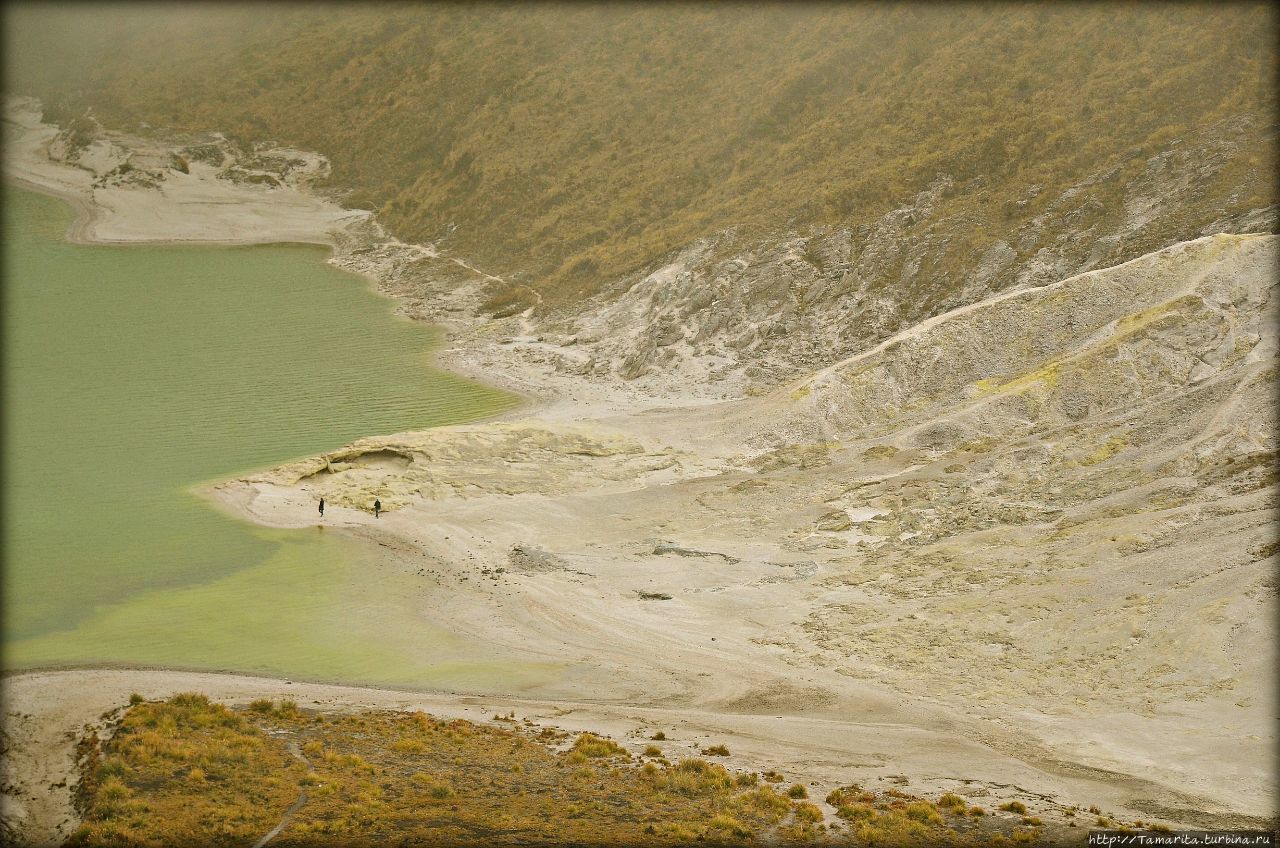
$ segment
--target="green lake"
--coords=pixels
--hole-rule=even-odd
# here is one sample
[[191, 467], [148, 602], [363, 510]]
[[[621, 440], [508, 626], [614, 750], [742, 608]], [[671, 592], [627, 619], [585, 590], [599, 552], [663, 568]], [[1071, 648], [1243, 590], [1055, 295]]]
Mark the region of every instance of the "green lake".
[[258, 528], [223, 514], [190, 492], [200, 483], [338, 447], [361, 436], [474, 420], [513, 406], [515, 398], [431, 368], [435, 331], [402, 319], [360, 278], [327, 265], [325, 248], [301, 245], [241, 247], [71, 245], [63, 238], [73, 213], [62, 201], [6, 186], [4, 208], [4, 664], [7, 668], [108, 663], [234, 670], [311, 679], [421, 686], [460, 685], [505, 690], [546, 671], [480, 660], [423, 619], [414, 602], [425, 590], [407, 575], [379, 573], [359, 542], [317, 529], [283, 531]]

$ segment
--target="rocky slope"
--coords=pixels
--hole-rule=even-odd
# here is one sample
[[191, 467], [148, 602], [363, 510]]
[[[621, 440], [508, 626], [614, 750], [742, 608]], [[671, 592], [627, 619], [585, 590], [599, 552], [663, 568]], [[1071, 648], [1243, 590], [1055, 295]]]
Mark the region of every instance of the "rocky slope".
[[[380, 526], [460, 580], [440, 617], [462, 631], [546, 658], [576, 656], [582, 694], [715, 709], [848, 712], [862, 686], [949, 710], [960, 734], [1062, 773], [1113, 773], [1127, 788], [1130, 809], [1176, 821], [1256, 823], [1276, 811], [1272, 771], [1275, 580], [1276, 237], [1218, 235], [1172, 246], [1121, 265], [1005, 292], [921, 322], [878, 345], [756, 397], [720, 403], [671, 390], [687, 376], [673, 368], [663, 394], [609, 395], [608, 384], [558, 373], [535, 338], [495, 345], [490, 322], [459, 330], [459, 342], [549, 386], [595, 396], [595, 403], [553, 405], [534, 419], [364, 440], [347, 451], [224, 486], [221, 496], [260, 521], [295, 526], [316, 495], [361, 511], [377, 496], [394, 509]], [[497, 623], [476, 625], [477, 608]], [[359, 528], [363, 511], [342, 519]], [[699, 642], [716, 635], [709, 656]]]
[[[812, 493], [828, 511], [794, 533], [806, 543], [846, 551], [843, 567], [822, 582], [830, 591], [803, 620], [774, 636], [790, 650], [858, 677], [895, 680], [906, 690], [1017, 716], [1078, 751], [1090, 750], [1102, 725], [1130, 727], [1127, 755], [1154, 744], [1172, 750], [1213, 740], [1219, 752], [1244, 750], [1274, 714], [1276, 555], [1276, 239], [1216, 235], [1172, 247], [1117, 267], [987, 300], [917, 327], [769, 397], [770, 415], [752, 414], [753, 443], [791, 452], [807, 443], [830, 465], [804, 476], [823, 481]], [[1273, 777], [1254, 753], [1253, 776], [1274, 791]]]
[[[547, 341], [572, 342], [590, 353], [564, 365], [568, 371], [615, 374], [630, 381], [654, 372], [694, 379], [729, 380], [739, 386], [765, 386], [842, 358], [936, 314], [1016, 286], [1041, 285], [1098, 267], [1106, 267], [1164, 245], [1169, 233], [1187, 230], [1194, 199], [1238, 153], [1246, 129], [1237, 122], [1207, 129], [1145, 161], [1136, 175], [1120, 175], [1115, 168], [1096, 174], [1040, 204], [1044, 211], [981, 246], [975, 255], [955, 261], [953, 240], [978, 222], [947, 213], [942, 200], [958, 193], [982, 193], [981, 179], [962, 184], [945, 175], [904, 206], [861, 228], [785, 234], [741, 247], [731, 235], [701, 240], [647, 274], [625, 279], [563, 322], [548, 321]], [[1227, 212], [1191, 225], [1201, 235], [1223, 232], [1272, 232], [1278, 224], [1275, 204], [1239, 212]], [[1040, 194], [1034, 187], [1020, 203], [1028, 205]]]

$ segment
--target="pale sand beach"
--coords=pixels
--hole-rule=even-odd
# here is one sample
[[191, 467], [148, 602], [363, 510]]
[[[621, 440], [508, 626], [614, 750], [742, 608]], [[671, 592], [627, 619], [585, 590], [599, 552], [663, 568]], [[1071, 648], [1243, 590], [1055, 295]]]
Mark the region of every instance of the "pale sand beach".
[[[170, 147], [141, 137], [118, 134], [96, 141], [70, 164], [49, 157], [50, 146], [57, 146], [58, 129], [42, 122], [37, 103], [16, 97], [7, 104], [5, 115], [6, 146], [3, 172], [8, 180], [70, 200], [80, 214], [67, 236], [73, 242], [101, 244], [156, 244], [190, 242], [210, 244], [257, 244], [287, 242], [333, 244], [333, 232], [369, 218], [369, 213], [343, 208], [304, 190], [303, 185], [286, 183], [276, 186], [248, 185], [217, 178], [218, 168], [206, 162], [190, 162], [184, 174], [170, 165]], [[150, 167], [163, 172], [163, 181], [153, 188], [110, 179], [111, 172], [128, 158], [139, 170]]]
[[[1199, 460], [1266, 439], [1271, 365], [1274, 358], [1274, 236], [1213, 236], [1049, 286], [996, 297], [930, 320], [865, 353], [760, 397], [736, 398], [738, 386], [676, 374], [630, 382], [596, 376], [586, 366], [592, 339], [558, 341], [527, 314], [497, 321], [474, 314], [484, 276], [429, 247], [369, 237], [366, 219], [297, 187], [225, 185], [197, 167], [154, 188], [93, 188], [91, 172], [47, 160], [50, 132], [26, 113], [11, 123], [5, 175], [75, 199], [82, 212], [74, 236], [92, 242], [303, 241], [336, 244], [335, 265], [366, 273], [410, 315], [443, 324], [451, 334], [443, 365], [537, 399], [497, 421], [361, 439], [347, 449], [209, 486], [204, 495], [244, 519], [279, 528], [316, 525], [316, 498], [329, 501], [324, 524], [370, 543], [381, 566], [416, 574], [430, 587], [423, 616], [474, 645], [564, 668], [555, 681], [511, 694], [417, 693], [178, 671], [121, 669], [20, 672], [5, 679], [8, 734], [6, 818], [37, 842], [69, 833], [74, 736], [137, 692], [150, 699], [192, 689], [235, 704], [259, 697], [293, 697], [302, 707], [415, 709], [478, 720], [506, 710], [566, 729], [589, 729], [634, 745], [654, 728], [688, 745], [727, 743], [733, 767], [780, 770], [821, 797], [836, 785], [902, 778], [913, 792], [1036, 801], [1049, 821], [1061, 805], [1096, 805], [1114, 815], [1183, 824], [1259, 826], [1275, 815], [1273, 646], [1266, 541], [1274, 514], [1266, 489], [1224, 489], [1210, 508], [1198, 504], [1184, 445], [1195, 443]], [[1150, 323], [1142, 309], [1200, 320], [1187, 303], [1192, 296], [1232, 322], [1233, 344], [1178, 402], [1184, 410], [1164, 429], [1136, 422], [1139, 402], [1116, 405], [1111, 349]], [[1087, 416], [1062, 414], [1031, 353], [997, 361], [1009, 337], [1033, 320], [1080, 384], [1099, 387]], [[907, 356], [920, 349], [970, 350], [993, 358], [924, 376]], [[1155, 376], [1128, 388], [1152, 410], [1174, 402]], [[1103, 462], [1124, 444], [1143, 444], [1142, 461], [1116, 470]], [[583, 318], [605, 332], [616, 315]], [[995, 435], [1007, 444], [997, 452], [980, 442]], [[386, 510], [378, 520], [368, 512], [376, 496]], [[406, 267], [425, 280], [410, 291]]]

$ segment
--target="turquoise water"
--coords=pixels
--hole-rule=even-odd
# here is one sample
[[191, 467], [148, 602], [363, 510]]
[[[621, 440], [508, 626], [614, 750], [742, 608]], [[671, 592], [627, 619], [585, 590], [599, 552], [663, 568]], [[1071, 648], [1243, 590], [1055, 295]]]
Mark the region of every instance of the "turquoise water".
[[72, 211], [60, 200], [8, 188], [4, 203], [5, 530], [4, 643], [6, 667], [92, 663], [133, 663], [264, 672], [304, 677], [425, 685], [461, 672], [450, 637], [423, 624], [413, 602], [421, 588], [384, 573], [372, 580], [360, 547], [332, 532], [266, 530], [223, 515], [189, 492], [196, 484], [341, 446], [361, 436], [467, 421], [510, 408], [515, 398], [430, 368], [434, 331], [401, 319], [359, 278], [325, 265], [326, 249], [295, 244], [254, 247], [78, 246], [63, 239]]

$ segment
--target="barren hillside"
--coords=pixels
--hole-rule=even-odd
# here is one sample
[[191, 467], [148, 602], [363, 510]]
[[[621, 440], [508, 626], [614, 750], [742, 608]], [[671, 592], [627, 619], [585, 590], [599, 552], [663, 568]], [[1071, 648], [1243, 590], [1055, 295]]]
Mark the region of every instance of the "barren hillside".
[[[1195, 811], [1269, 810], [1276, 796], [1268, 765], [1275, 645], [1268, 632], [1275, 608], [1275, 237], [1222, 235], [1179, 244], [1119, 266], [1000, 294], [923, 322], [864, 352], [761, 396], [726, 403], [592, 415], [579, 403], [533, 419], [366, 439], [339, 453], [224, 486], [222, 496], [262, 522], [294, 525], [317, 494], [358, 511], [378, 496], [393, 512], [378, 527], [431, 554], [450, 590], [449, 627], [540, 657], [575, 656], [574, 690], [657, 705], [848, 715], [868, 690], [946, 708], [969, 736], [1036, 763], [1114, 771], [1150, 782], [1131, 787], [1132, 808], [1175, 819]], [[591, 378], [559, 375], [545, 364], [546, 343], [518, 340], [501, 347], [508, 358], [532, 350], [524, 374], [590, 394]], [[492, 323], [483, 325], [466, 344], [493, 344]], [[353, 528], [371, 521], [353, 510]]]

